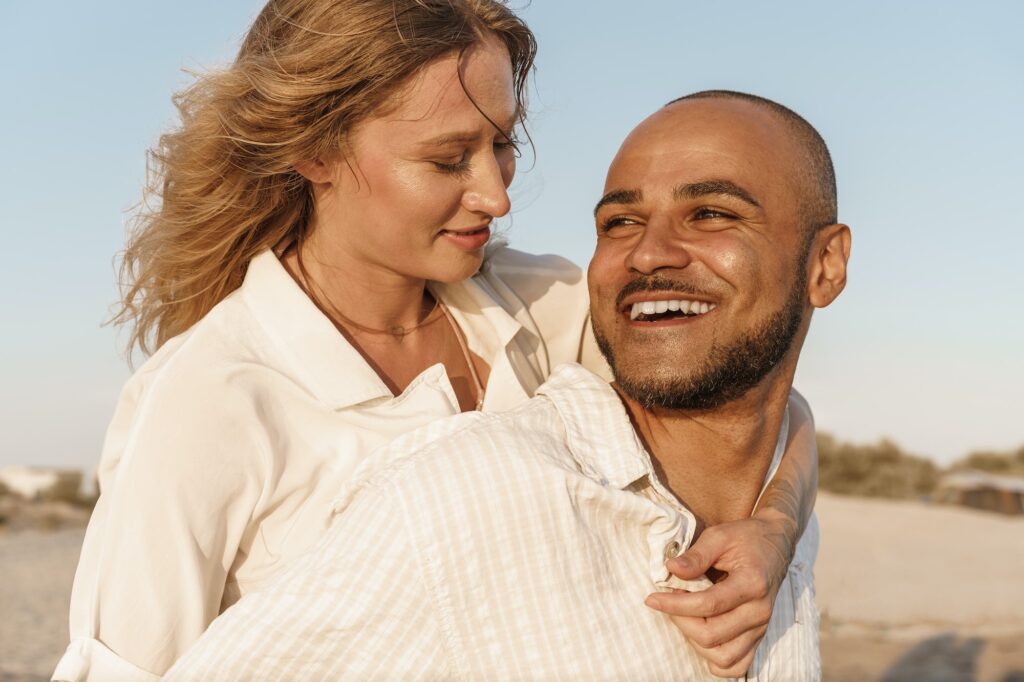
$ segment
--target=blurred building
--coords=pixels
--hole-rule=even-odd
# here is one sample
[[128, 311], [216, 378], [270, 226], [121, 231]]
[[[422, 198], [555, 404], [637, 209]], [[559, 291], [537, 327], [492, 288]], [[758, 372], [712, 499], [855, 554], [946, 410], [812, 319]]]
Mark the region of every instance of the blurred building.
[[960, 505], [982, 510], [1014, 515], [1024, 515], [1024, 479], [1006, 476], [1001, 476], [975, 470], [964, 470], [947, 474], [941, 478], [932, 497], [936, 502]]
[[59, 500], [73, 502], [79, 499], [83, 477], [81, 471], [23, 466], [11, 466], [0, 469], [0, 488], [28, 500], [37, 501], [48, 500], [46, 501]]

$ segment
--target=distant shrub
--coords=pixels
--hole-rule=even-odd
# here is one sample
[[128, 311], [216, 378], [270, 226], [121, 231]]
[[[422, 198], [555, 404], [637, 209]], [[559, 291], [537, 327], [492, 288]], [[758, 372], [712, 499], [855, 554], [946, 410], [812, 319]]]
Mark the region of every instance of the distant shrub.
[[903, 452], [894, 442], [884, 439], [876, 444], [856, 445], [838, 441], [831, 434], [819, 433], [817, 439], [819, 455], [819, 489], [841, 494], [894, 499], [911, 499], [930, 494], [935, 488], [941, 472], [930, 460]]
[[974, 469], [997, 475], [1020, 476], [1024, 477], [1024, 445], [1015, 451], [1004, 452], [986, 451], [975, 451], [953, 464], [950, 470], [956, 470]]

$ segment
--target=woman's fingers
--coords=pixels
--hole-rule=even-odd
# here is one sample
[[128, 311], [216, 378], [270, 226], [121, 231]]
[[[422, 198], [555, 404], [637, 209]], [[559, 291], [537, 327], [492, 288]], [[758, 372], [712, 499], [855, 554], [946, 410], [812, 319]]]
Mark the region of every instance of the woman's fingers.
[[[731, 532], [727, 528], [724, 533], [719, 527], [711, 527], [706, 529], [684, 553], [667, 562], [667, 566], [671, 572], [681, 578], [689, 580], [696, 579], [708, 572], [730, 548], [733, 543], [738, 540], [735, 531]], [[739, 530], [743, 530], [742, 525]]]
[[[725, 583], [721, 583], [703, 592], [691, 593], [686, 592], [660, 593], [651, 596], [658, 599], [659, 610], [671, 615], [673, 621], [699, 654], [708, 661], [711, 672], [716, 675], [727, 677], [742, 676], [752, 661], [755, 650], [766, 632], [772, 611], [771, 601], [766, 598], [752, 601], [743, 601], [730, 610], [724, 608], [731, 601], [720, 601], [717, 597], [709, 599], [706, 594]], [[688, 615], [675, 615], [696, 612], [707, 613], [720, 611], [720, 615], [708, 617]]]
[[714, 647], [707, 648], [694, 644], [695, 650], [708, 662], [710, 673], [720, 677], [743, 677], [751, 666], [756, 652], [757, 646], [766, 632], [766, 627], [752, 629], [725, 643]]
[[[711, 618], [732, 612], [745, 605], [756, 606], [756, 618], [770, 618], [774, 594], [770, 592], [770, 587], [766, 578], [756, 571], [730, 573], [720, 582], [703, 591], [697, 592], [678, 591], [653, 593], [646, 603], [650, 607], [673, 616], [701, 618]], [[757, 625], [752, 621], [749, 626]], [[746, 614], [749, 610], [745, 610], [741, 613]]]
[[772, 614], [775, 596], [788, 568], [788, 561], [775, 545], [772, 525], [763, 521], [745, 520], [708, 528], [685, 554], [667, 562], [667, 568], [678, 577], [691, 580], [714, 568], [726, 573], [724, 578], [704, 591], [690, 592], [680, 590], [651, 594], [647, 601], [648, 606], [669, 615], [702, 657], [706, 659], [713, 674], [721, 676], [742, 676], [750, 666], [757, 646], [765, 634]]
[[767, 629], [768, 619], [761, 608], [752, 604], [744, 604], [739, 608], [723, 615], [712, 618], [706, 618], [682, 616], [673, 616], [673, 621], [688, 640], [695, 645], [707, 650], [713, 649], [745, 638], [750, 633], [761, 633], [756, 635], [758, 639]]

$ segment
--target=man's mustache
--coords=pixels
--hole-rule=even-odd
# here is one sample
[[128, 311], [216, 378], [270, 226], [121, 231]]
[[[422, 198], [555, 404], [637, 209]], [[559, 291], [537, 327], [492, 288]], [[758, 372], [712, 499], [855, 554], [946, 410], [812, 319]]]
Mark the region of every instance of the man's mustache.
[[697, 296], [705, 296], [712, 297], [712, 293], [689, 282], [674, 280], [658, 275], [635, 278], [622, 288], [616, 299], [616, 307], [621, 308], [626, 297], [641, 292], [669, 291]]

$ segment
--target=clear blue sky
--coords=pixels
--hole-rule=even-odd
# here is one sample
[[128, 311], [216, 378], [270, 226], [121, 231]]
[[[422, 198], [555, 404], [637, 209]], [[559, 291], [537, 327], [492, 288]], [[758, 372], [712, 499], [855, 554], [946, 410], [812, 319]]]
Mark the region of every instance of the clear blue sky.
[[[531, 128], [537, 147], [536, 165], [516, 178], [510, 238], [519, 249], [559, 253], [585, 265], [593, 247], [591, 209], [600, 192], [605, 170], [623, 136], [646, 115], [673, 97], [706, 87], [746, 90], [778, 100], [808, 117], [829, 141], [838, 172], [841, 218], [855, 229], [849, 289], [835, 305], [816, 315], [796, 382], [814, 405], [820, 427], [857, 442], [889, 436], [911, 451], [947, 461], [975, 448], [1008, 448], [1024, 444], [1024, 217], [1020, 205], [1024, 183], [1024, 40], [1024, 3], [914, 1], [697, 3], [678, 0], [536, 0], [522, 12], [537, 34], [540, 46]], [[102, 3], [1, 3], [0, 8], [0, 222], [9, 257], [0, 274], [4, 332], [0, 338], [0, 464], [29, 463], [93, 467], [118, 391], [128, 374], [115, 330], [99, 327], [116, 297], [112, 258], [122, 244], [126, 212], [139, 198], [144, 174], [144, 151], [175, 118], [169, 96], [189, 81], [182, 69], [210, 68], [228, 60], [261, 4], [258, 0], [113, 1]]]

